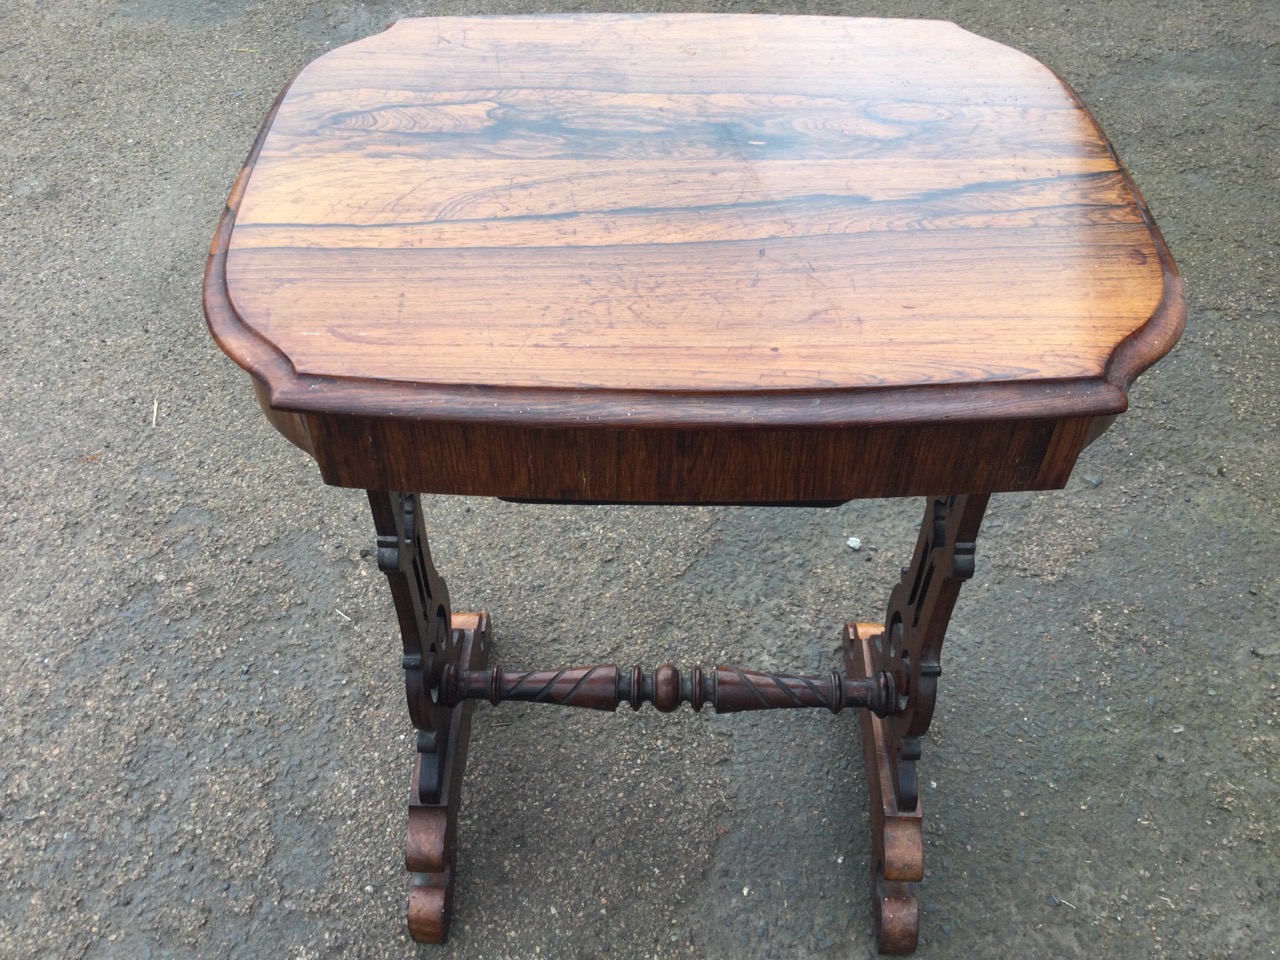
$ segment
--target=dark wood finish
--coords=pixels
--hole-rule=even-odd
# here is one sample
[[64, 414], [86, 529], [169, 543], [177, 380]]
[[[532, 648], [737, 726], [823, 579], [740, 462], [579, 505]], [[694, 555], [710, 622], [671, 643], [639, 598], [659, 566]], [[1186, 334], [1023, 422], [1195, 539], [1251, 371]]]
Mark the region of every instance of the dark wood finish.
[[450, 886], [438, 886], [424, 883], [411, 886], [407, 900], [407, 921], [412, 939], [421, 943], [442, 944], [447, 941], [449, 926], [448, 918], [452, 908]]
[[878, 946], [882, 953], [905, 954], [914, 951], [918, 936], [919, 910], [911, 884], [923, 879], [922, 819], [916, 765], [921, 756], [921, 739], [928, 730], [936, 703], [938, 678], [941, 674], [941, 648], [961, 585], [974, 573], [976, 539], [989, 497], [985, 495], [953, 495], [928, 498], [911, 564], [903, 568], [901, 579], [891, 594], [885, 624], [848, 624], [842, 638], [846, 674], [853, 678], [869, 678], [888, 674], [897, 699], [885, 715], [864, 711], [861, 719], [865, 765], [868, 773], [873, 840], [871, 885], [874, 923]]
[[484, 671], [490, 651], [488, 614], [453, 614], [447, 588], [432, 562], [422, 515], [415, 495], [370, 490], [368, 494], [377, 533], [378, 566], [387, 576], [401, 632], [406, 693], [410, 716], [417, 733], [417, 750], [411, 781], [404, 864], [413, 877], [407, 908], [409, 932], [415, 941], [442, 944], [448, 936], [456, 862], [456, 832], [473, 703], [445, 704], [437, 696], [444, 671]]
[[1025, 56], [944, 23], [792, 17], [660, 15], [406, 20], [380, 35], [332, 52], [302, 72], [275, 108], [234, 191], [206, 271], [206, 313], [218, 342], [255, 377], [265, 410], [285, 436], [315, 456], [329, 484], [584, 502], [767, 502], [1060, 487], [1094, 424], [1123, 410], [1132, 378], [1171, 347], [1185, 319], [1179, 279], [1159, 232], [1095, 122], [1060, 78]]
[[[1080, 452], [1126, 408], [1133, 379], [1172, 348], [1186, 320], [1181, 282], [1158, 228], [1099, 127], [1064, 81], [1026, 56], [941, 22], [664, 14], [407, 20], [309, 65], [276, 102], [232, 192], [205, 269], [204, 308], [214, 338], [250, 375], [261, 406], [279, 432], [315, 458], [326, 483], [367, 488], [402, 636], [406, 691], [417, 740], [406, 841], [411, 936], [439, 944], [447, 937], [456, 863], [457, 812], [474, 698], [551, 702], [609, 710], [651, 701], [658, 710], [860, 706], [873, 821], [872, 912], [880, 951], [907, 954], [917, 945], [923, 849], [915, 765], [934, 710], [942, 640], [990, 492], [1063, 487]], [[487, 616], [451, 613], [447, 589], [432, 565], [416, 497], [394, 489], [563, 502], [834, 504], [855, 497], [929, 495], [915, 556], [890, 600], [885, 624], [849, 624], [844, 635], [845, 676], [795, 677], [746, 671], [602, 666], [522, 673], [490, 669]]]
[[[438, 791], [430, 798], [422, 797], [422, 767], [436, 758], [432, 753], [419, 751], [411, 781], [405, 861], [406, 869], [412, 876], [407, 905], [407, 919], [410, 936], [417, 942], [440, 944], [446, 942], [450, 923], [457, 865], [457, 826], [463, 776], [469, 739], [473, 702], [460, 703], [448, 710], [447, 731], [438, 743], [440, 775]], [[490, 650], [489, 622], [486, 614], [458, 613], [453, 615], [453, 641], [459, 652], [456, 662], [466, 669], [484, 670]]]
[[716, 713], [799, 708], [823, 708], [838, 714], [843, 708], [868, 709], [882, 716], [898, 707], [893, 675], [884, 670], [868, 678], [854, 679], [834, 671], [824, 676], [793, 676], [718, 666], [708, 671], [697, 665], [684, 677], [672, 664], [662, 664], [649, 677], [638, 666], [626, 672], [613, 664], [530, 671], [508, 671], [496, 666], [487, 671], [446, 668], [441, 676], [439, 701], [450, 706], [472, 699], [487, 699], [495, 706], [505, 701], [544, 703], [613, 712], [624, 700], [637, 710], [648, 701], [660, 712], [671, 712], [687, 701], [696, 712], [709, 703]]
[[385, 493], [371, 490], [368, 494], [377, 531], [378, 566], [387, 576], [401, 632], [406, 693], [411, 718], [417, 730], [442, 735], [447, 731], [449, 713], [432, 698], [440, 667], [449, 660], [456, 660], [459, 650], [453, 638], [448, 590], [432, 563], [421, 512], [414, 494]]
[[424, 489], [432, 492], [571, 502], [671, 503], [774, 503], [845, 500], [877, 496], [921, 496], [960, 484], [979, 490], [1049, 489], [1064, 486], [1088, 431], [1088, 418], [1021, 420], [984, 424], [943, 422], [858, 428], [731, 429], [725, 424], [697, 429], [618, 430], [522, 428], [501, 424], [470, 425], [417, 419], [314, 417], [309, 431], [325, 480], [343, 486], [372, 480], [391, 489]]
[[891, 674], [900, 700], [884, 726], [896, 781], [896, 793], [901, 809], [911, 809], [918, 795], [915, 762], [920, 757], [920, 738], [927, 732], [936, 702], [937, 680], [941, 673], [941, 645], [961, 586], [974, 572], [976, 538], [988, 501], [987, 495], [955, 495], [928, 499], [913, 558], [890, 596], [884, 636], [872, 639], [876, 671]]
[[[904, 809], [897, 799], [892, 737], [885, 720], [864, 711], [861, 720], [864, 760], [868, 782], [872, 829], [872, 855], [870, 863], [870, 889], [873, 927], [878, 949], [882, 954], [905, 955], [914, 952], [918, 942], [920, 907], [911, 885], [923, 879], [924, 869], [921, 807], [917, 796], [913, 806]], [[875, 668], [874, 640], [884, 636], [884, 624], [847, 624], [842, 637], [846, 667], [853, 676], [870, 676]]]

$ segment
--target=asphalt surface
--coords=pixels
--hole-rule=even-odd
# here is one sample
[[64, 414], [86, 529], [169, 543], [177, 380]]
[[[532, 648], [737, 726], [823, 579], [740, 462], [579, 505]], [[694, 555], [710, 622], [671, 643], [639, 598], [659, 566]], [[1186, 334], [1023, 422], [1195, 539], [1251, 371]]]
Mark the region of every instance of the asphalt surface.
[[[353, 957], [869, 957], [866, 789], [854, 716], [590, 715], [525, 706], [477, 707], [466, 786], [456, 927], [447, 947], [417, 948], [403, 932], [402, 809], [412, 752], [394, 623], [362, 494], [322, 487], [314, 466], [261, 418], [246, 379], [207, 338], [200, 309], [201, 268], [220, 210], [261, 119], [281, 86], [314, 56], [407, 14], [641, 9], [625, 2], [549, 5], [261, 0], [7, 0], [0, 16], [0, 738], [0, 958]], [[1095, 112], [1143, 191], [1188, 281], [1189, 327], [1178, 349], [1134, 388], [1132, 410], [1087, 452], [1063, 492], [997, 497], [946, 650], [941, 702], [921, 764], [927, 828], [921, 957], [1268, 957], [1280, 942], [1280, 639], [1280, 431], [1277, 287], [1280, 10], [1274, 3], [1072, 2], [1067, 6], [973, 0], [953, 3], [718, 3], [698, 9], [941, 17], [1030, 53], [1063, 74]], [[876, 618], [913, 540], [920, 504], [870, 501], [832, 510], [560, 508], [429, 498], [433, 548], [458, 608], [490, 610], [503, 664], [718, 662], [809, 671], [833, 668], [841, 623]]]

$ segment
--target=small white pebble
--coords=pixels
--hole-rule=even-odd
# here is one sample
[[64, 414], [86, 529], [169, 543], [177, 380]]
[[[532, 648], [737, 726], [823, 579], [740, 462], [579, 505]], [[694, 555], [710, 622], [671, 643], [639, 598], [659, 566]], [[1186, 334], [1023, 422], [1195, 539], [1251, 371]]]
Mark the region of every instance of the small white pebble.
[[857, 537], [849, 537], [847, 541], [847, 546], [856, 551], [860, 550], [862, 546], [862, 541]]

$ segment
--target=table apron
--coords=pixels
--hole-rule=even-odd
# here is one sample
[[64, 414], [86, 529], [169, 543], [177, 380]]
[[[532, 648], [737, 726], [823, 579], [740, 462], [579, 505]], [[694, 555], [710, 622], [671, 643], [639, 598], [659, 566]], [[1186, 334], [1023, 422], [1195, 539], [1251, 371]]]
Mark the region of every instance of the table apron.
[[664, 503], [669, 504], [841, 502], [861, 498], [1062, 488], [1090, 434], [1093, 418], [1033, 419], [971, 423], [933, 423], [844, 428], [697, 430], [670, 429], [536, 428], [517, 425], [449, 423], [385, 418], [293, 414], [269, 411], [281, 432], [316, 458], [325, 482], [334, 486], [578, 503]]

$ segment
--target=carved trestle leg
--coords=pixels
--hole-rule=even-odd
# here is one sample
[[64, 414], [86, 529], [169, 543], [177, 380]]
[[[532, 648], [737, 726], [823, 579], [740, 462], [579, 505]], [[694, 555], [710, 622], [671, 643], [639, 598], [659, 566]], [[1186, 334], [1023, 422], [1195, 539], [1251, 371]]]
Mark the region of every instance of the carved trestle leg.
[[962, 583], [973, 575], [975, 541], [989, 498], [984, 494], [929, 498], [911, 566], [903, 568], [901, 581], [891, 594], [885, 624], [847, 624], [842, 643], [848, 676], [865, 679], [888, 672], [899, 699], [895, 709], [883, 718], [864, 710], [861, 715], [865, 765], [868, 775], [873, 836], [871, 883], [873, 922], [880, 953], [899, 955], [913, 953], [918, 942], [919, 908], [911, 884], [923, 879], [922, 815], [915, 764], [921, 753], [920, 743], [929, 726], [935, 707], [942, 641]]
[[433, 566], [417, 498], [412, 494], [368, 491], [377, 533], [379, 567], [388, 577], [402, 637], [406, 692], [411, 720], [417, 732], [417, 752], [410, 789], [405, 864], [412, 877], [407, 906], [409, 934], [416, 942], [445, 943], [449, 928], [456, 863], [456, 832], [462, 780], [470, 731], [471, 701], [449, 706], [439, 701], [438, 690], [446, 666], [461, 671], [485, 669], [490, 648], [488, 615], [451, 613], [446, 585]]
[[447, 937], [456, 864], [456, 828], [472, 707], [476, 699], [530, 701], [613, 711], [624, 700], [637, 709], [646, 701], [667, 713], [687, 701], [697, 710], [705, 704], [720, 712], [801, 707], [862, 708], [863, 745], [870, 790], [873, 848], [871, 869], [873, 917], [879, 951], [890, 954], [911, 954], [918, 942], [919, 908], [911, 885], [923, 879], [922, 817], [915, 765], [934, 710], [942, 642], [961, 584], [973, 574], [975, 540], [988, 500], [984, 494], [930, 498], [913, 557], [891, 595], [885, 624], [847, 624], [843, 637], [845, 675], [802, 677], [720, 667], [696, 667], [686, 676], [667, 663], [651, 674], [604, 665], [537, 671], [487, 670], [490, 650], [487, 614], [452, 614], [444, 581], [434, 569], [415, 495], [369, 492], [378, 534], [378, 561], [389, 580], [400, 625], [408, 706], [417, 734], [417, 753], [410, 793], [405, 866], [413, 877], [408, 906], [409, 933], [418, 942], [443, 943]]

